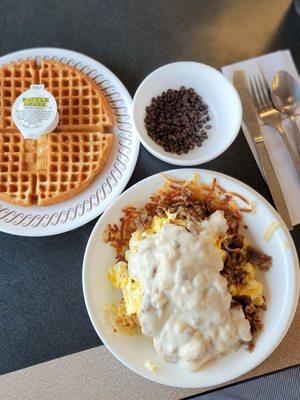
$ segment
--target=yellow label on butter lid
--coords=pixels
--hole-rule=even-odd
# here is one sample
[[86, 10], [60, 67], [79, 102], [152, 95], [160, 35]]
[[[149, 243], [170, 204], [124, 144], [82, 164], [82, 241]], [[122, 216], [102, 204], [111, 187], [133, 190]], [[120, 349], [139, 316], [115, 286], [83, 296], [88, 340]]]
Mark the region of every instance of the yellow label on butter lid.
[[43, 97], [26, 97], [22, 99], [24, 106], [29, 107], [46, 107], [49, 102], [49, 98]]

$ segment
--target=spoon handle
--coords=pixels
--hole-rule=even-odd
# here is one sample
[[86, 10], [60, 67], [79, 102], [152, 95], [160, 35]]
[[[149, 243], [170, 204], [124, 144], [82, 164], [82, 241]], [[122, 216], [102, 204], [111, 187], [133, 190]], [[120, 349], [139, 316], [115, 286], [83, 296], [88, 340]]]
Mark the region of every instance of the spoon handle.
[[280, 133], [284, 143], [287, 149], [291, 160], [293, 164], [295, 170], [299, 178], [300, 178], [300, 158], [299, 154], [295, 151], [281, 123], [280, 123], [276, 125], [276, 128], [279, 133]]
[[296, 120], [296, 116], [292, 115], [290, 115], [289, 118], [292, 124], [294, 132], [294, 138], [297, 148], [298, 154], [300, 154], [300, 130]]

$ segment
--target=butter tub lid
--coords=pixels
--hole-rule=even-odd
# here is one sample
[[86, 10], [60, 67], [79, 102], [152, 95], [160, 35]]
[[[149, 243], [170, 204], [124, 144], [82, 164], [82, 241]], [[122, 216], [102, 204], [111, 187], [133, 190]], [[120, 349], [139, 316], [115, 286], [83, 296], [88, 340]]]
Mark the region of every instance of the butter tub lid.
[[58, 124], [59, 120], [59, 115], [57, 109], [57, 104], [55, 99], [52, 94], [45, 89], [43, 85], [31, 85], [29, 89], [22, 93], [14, 102], [12, 112], [12, 117], [15, 124], [25, 139], [36, 139], [45, 134], [52, 132]]

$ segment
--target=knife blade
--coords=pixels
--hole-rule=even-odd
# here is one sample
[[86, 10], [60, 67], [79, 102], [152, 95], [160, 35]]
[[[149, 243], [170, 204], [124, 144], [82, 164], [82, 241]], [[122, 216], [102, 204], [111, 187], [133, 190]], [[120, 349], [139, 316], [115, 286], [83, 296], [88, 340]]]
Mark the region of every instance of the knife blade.
[[272, 164], [264, 142], [262, 132], [258, 122], [256, 110], [252, 102], [249, 91], [247, 82], [244, 71], [240, 70], [235, 70], [233, 74], [233, 83], [239, 94], [241, 100], [243, 111], [243, 120], [251, 136], [256, 148], [262, 168], [263, 168], [268, 185], [277, 210], [287, 226], [289, 230], [293, 230], [293, 225], [291, 221], [289, 213], [276, 172]]

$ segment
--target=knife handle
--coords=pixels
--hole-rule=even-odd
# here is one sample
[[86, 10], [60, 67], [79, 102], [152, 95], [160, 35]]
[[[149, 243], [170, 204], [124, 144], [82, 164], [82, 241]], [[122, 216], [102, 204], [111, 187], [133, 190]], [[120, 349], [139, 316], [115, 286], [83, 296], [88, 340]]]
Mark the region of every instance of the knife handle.
[[277, 177], [276, 173], [272, 164], [264, 143], [262, 139], [255, 141], [256, 147], [262, 167], [264, 171], [265, 175], [270, 191], [278, 212], [284, 221], [288, 229], [291, 230], [293, 229], [293, 225], [291, 221], [285, 200]]

